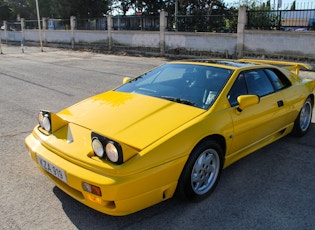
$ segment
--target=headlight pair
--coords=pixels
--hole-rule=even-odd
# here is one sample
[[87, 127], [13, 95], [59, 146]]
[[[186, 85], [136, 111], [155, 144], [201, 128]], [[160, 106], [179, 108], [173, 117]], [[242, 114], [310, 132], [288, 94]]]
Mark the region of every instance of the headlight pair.
[[[92, 148], [95, 155], [99, 157], [110, 161], [116, 164], [123, 164], [123, 158], [122, 149], [119, 143], [116, 142], [96, 133], [92, 132], [91, 134], [92, 144]], [[38, 114], [39, 130], [46, 135], [50, 135], [60, 128], [67, 124], [67, 121], [65, 121], [61, 118], [55, 114], [47, 111], [42, 111]]]
[[98, 157], [106, 159], [114, 163], [118, 164], [122, 164], [123, 162], [123, 158], [122, 149], [120, 145], [116, 142], [96, 133], [92, 132], [91, 136], [92, 140], [92, 148], [94, 152]]

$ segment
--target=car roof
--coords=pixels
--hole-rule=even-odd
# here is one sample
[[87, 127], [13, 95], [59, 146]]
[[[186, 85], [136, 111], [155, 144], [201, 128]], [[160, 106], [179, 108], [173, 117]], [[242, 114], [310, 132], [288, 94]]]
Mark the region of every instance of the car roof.
[[[262, 64], [246, 62], [236, 60], [232, 60], [226, 59], [227, 60], [221, 59], [188, 59], [190, 60], [185, 60], [177, 61], [174, 63], [190, 64], [202, 64], [214, 66], [223, 68], [236, 69], [246, 67], [261, 65]], [[171, 62], [173, 63], [175, 62]]]
[[309, 65], [304, 63], [295, 62], [283, 61], [272, 60], [254, 59], [240, 59], [236, 60], [228, 59], [189, 59], [191, 60], [187, 60], [177, 61], [177, 63], [196, 64], [201, 64], [213, 66], [221, 68], [238, 69], [249, 67], [266, 67], [270, 66], [283, 68], [288, 70], [291, 71], [295, 71], [297, 76], [298, 74], [299, 76], [299, 70], [302, 68], [307, 70], [311, 70], [313, 68]]

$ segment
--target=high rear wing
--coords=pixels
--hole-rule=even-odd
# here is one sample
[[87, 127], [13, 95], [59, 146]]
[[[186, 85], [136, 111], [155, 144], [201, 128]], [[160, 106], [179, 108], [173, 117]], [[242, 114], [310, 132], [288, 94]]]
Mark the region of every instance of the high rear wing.
[[286, 69], [290, 71], [295, 71], [296, 75], [299, 75], [299, 72], [301, 68], [305, 68], [307, 70], [311, 70], [312, 68], [310, 65], [302, 63], [294, 62], [279, 61], [271, 60], [250, 59], [240, 59], [237, 61], [252, 63], [268, 64], [278, 66]]

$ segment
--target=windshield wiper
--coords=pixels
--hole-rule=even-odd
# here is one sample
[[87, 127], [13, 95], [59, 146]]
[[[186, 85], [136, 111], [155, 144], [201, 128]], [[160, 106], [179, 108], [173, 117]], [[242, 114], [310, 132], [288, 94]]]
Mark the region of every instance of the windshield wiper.
[[180, 103], [188, 105], [197, 106], [196, 104], [188, 100], [174, 97], [170, 96], [161, 96], [161, 98], [172, 101], [179, 103]]

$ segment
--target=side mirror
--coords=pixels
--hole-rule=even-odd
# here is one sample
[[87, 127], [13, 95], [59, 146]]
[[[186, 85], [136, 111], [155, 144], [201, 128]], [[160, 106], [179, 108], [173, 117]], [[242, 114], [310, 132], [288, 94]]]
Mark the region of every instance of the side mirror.
[[131, 78], [127, 77], [124, 77], [123, 80], [123, 84], [127, 83], [131, 81]]
[[242, 95], [238, 97], [237, 100], [239, 104], [239, 106], [237, 108], [237, 112], [241, 112], [246, 108], [252, 105], [258, 104], [260, 100], [259, 97], [260, 96], [254, 95]]

